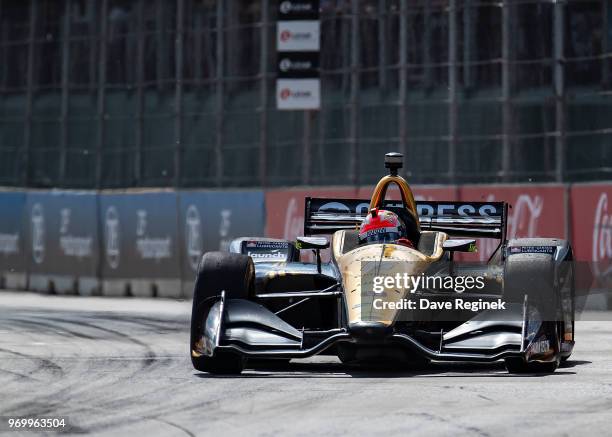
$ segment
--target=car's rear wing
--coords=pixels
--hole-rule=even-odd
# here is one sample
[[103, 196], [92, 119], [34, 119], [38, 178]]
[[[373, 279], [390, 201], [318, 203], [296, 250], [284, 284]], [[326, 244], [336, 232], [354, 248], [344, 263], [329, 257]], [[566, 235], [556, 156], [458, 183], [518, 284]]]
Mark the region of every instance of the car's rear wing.
[[[421, 230], [433, 230], [445, 232], [453, 236], [480, 237], [506, 240], [506, 227], [508, 204], [504, 202], [473, 202], [453, 201], [449, 202], [417, 201], [417, 210], [420, 222]], [[305, 208], [304, 235], [321, 234], [330, 234], [338, 230], [347, 229], [356, 229], [367, 215], [370, 201], [366, 199], [334, 199], [305, 197]], [[384, 207], [392, 211], [402, 209], [402, 202], [386, 200]]]

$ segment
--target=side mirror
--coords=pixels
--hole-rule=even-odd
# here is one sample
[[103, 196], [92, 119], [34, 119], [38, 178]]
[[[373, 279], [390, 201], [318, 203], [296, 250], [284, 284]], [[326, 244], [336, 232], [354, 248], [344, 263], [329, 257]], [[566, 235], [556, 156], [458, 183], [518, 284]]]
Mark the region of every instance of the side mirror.
[[476, 252], [477, 250], [476, 243], [476, 239], [447, 239], [443, 244], [443, 249], [447, 251], [454, 252]]
[[329, 248], [330, 244], [328, 239], [325, 237], [311, 237], [301, 236], [296, 238], [296, 245], [297, 249], [304, 250], [308, 249], [319, 250]]
[[329, 240], [325, 237], [309, 237], [301, 236], [296, 238], [296, 245], [297, 249], [302, 250], [312, 249], [316, 253], [317, 263], [317, 269], [318, 273], [322, 273], [320, 250], [328, 248], [330, 245]]

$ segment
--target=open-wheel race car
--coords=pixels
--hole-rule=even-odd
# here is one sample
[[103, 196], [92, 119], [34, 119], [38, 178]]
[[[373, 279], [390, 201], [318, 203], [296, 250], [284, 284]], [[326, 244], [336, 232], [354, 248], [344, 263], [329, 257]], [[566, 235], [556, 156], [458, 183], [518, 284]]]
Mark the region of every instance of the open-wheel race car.
[[[343, 363], [384, 363], [399, 366], [423, 365], [431, 361], [493, 362], [502, 359], [510, 373], [553, 372], [572, 352], [574, 344], [574, 270], [571, 245], [565, 240], [544, 238], [506, 239], [508, 204], [501, 202], [416, 202], [407, 181], [398, 175], [403, 155], [389, 152], [384, 159], [390, 174], [379, 180], [370, 199], [305, 199], [304, 236], [294, 241], [253, 237], [238, 238], [231, 243], [229, 252], [205, 252], [199, 265], [193, 298], [190, 347], [192, 363], [197, 370], [213, 373], [240, 373], [250, 360], [271, 363], [321, 354], [337, 356]], [[469, 252], [475, 249], [476, 238], [499, 239], [498, 247], [486, 263], [465, 262], [459, 252]], [[470, 276], [478, 287], [455, 289], [440, 284]], [[389, 186], [397, 185], [401, 200], [388, 199]], [[313, 262], [301, 262], [301, 252], [314, 251]], [[323, 262], [321, 251], [330, 248], [329, 262]], [[417, 287], [411, 278], [420, 278], [426, 286]], [[403, 279], [403, 287], [386, 278]], [[438, 278], [431, 287], [425, 278]], [[331, 235], [331, 242], [321, 235]]]

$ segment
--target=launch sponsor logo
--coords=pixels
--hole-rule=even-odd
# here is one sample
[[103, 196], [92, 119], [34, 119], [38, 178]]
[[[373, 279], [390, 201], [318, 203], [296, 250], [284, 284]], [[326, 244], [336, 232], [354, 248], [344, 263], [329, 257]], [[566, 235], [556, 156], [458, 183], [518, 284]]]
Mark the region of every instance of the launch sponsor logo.
[[289, 243], [285, 241], [248, 241], [243, 245], [246, 247], [247, 255], [253, 258], [253, 262], [268, 261], [287, 261], [289, 250]]
[[273, 251], [266, 253], [259, 253], [251, 251], [247, 253], [247, 255], [253, 258], [263, 259], [270, 260], [286, 260], [286, 254], [278, 251]]

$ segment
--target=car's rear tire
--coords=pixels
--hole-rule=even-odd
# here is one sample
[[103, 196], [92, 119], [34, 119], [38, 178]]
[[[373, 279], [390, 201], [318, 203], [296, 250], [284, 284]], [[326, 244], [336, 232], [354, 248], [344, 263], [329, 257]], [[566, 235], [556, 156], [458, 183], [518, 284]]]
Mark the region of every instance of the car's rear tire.
[[196, 343], [200, 340], [202, 332], [202, 326], [212, 305], [216, 302], [216, 298], [224, 290], [226, 299], [248, 299], [254, 292], [254, 267], [251, 257], [241, 254], [221, 252], [209, 252], [204, 254], [199, 265], [194, 290], [191, 321], [190, 347], [192, 364], [195, 369], [200, 371], [218, 374], [238, 374], [244, 369], [245, 358], [230, 352], [217, 352], [211, 357], [194, 353]]

